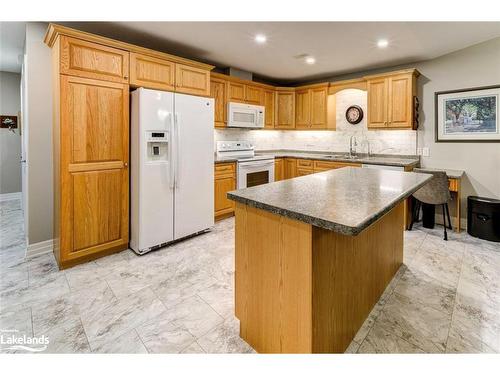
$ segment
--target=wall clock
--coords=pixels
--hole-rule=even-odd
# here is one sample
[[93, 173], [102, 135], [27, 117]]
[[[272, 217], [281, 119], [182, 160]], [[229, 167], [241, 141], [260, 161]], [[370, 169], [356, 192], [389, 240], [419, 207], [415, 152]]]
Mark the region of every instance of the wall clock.
[[363, 111], [361, 107], [357, 105], [353, 105], [349, 107], [348, 107], [346, 111], [346, 116], [345, 114], [347, 121], [351, 124], [357, 124], [361, 122], [363, 118]]

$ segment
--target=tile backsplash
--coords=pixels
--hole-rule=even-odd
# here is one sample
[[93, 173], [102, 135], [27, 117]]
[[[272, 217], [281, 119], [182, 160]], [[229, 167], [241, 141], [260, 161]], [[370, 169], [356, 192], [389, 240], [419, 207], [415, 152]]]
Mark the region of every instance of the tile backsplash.
[[[215, 140], [244, 140], [252, 142], [258, 150], [283, 149], [328, 151], [335, 152], [348, 152], [350, 136], [355, 135], [358, 143], [357, 152], [366, 153], [368, 140], [372, 153], [389, 154], [416, 155], [417, 137], [416, 131], [408, 130], [368, 130], [366, 125], [367, 107], [367, 96], [365, 91], [353, 89], [347, 89], [336, 94], [336, 131], [297, 131], [263, 130], [231, 129], [215, 130]], [[358, 105], [363, 109], [364, 117], [360, 124], [350, 125], [345, 118], [345, 111], [351, 105]]]

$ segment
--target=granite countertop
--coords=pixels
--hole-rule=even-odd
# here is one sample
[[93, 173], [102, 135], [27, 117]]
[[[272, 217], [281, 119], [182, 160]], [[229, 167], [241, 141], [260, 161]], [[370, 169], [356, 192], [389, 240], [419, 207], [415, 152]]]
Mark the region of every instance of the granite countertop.
[[315, 226], [347, 235], [357, 235], [379, 218], [426, 183], [433, 176], [426, 174], [386, 170], [349, 167], [338, 169], [234, 191], [227, 193], [229, 199], [277, 214], [308, 223]]
[[461, 179], [465, 173], [465, 171], [463, 170], [459, 170], [443, 168], [433, 168], [421, 167], [421, 169], [432, 171], [445, 171], [447, 175], [448, 178], [457, 179]]
[[[372, 164], [403, 167], [416, 166], [419, 164], [419, 159], [417, 156], [397, 155], [383, 155], [379, 154], [368, 157], [367, 155], [359, 154], [359, 158], [353, 159], [346, 157], [346, 153], [324, 152], [290, 150], [289, 150], [265, 150], [261, 151], [256, 151], [256, 155], [271, 155], [276, 158], [283, 157], [287, 157], [307, 159], [323, 160], [327, 161], [348, 162], [366, 164]], [[230, 162], [234, 162], [238, 160], [235, 158], [219, 158], [215, 157], [215, 163]]]

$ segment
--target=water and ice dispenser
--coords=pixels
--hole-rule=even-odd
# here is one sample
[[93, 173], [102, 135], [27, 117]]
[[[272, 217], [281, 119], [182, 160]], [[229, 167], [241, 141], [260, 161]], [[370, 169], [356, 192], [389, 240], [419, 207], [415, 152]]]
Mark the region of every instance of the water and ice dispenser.
[[168, 131], [146, 131], [147, 155], [147, 161], [168, 161], [168, 149], [169, 145], [168, 138]]

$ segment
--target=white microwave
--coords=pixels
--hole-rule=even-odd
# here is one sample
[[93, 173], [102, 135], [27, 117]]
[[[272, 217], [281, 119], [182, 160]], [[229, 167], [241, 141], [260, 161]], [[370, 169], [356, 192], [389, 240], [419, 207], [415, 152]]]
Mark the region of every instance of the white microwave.
[[228, 127], [249, 128], [264, 128], [265, 111], [265, 107], [263, 106], [243, 104], [244, 103], [228, 102]]

